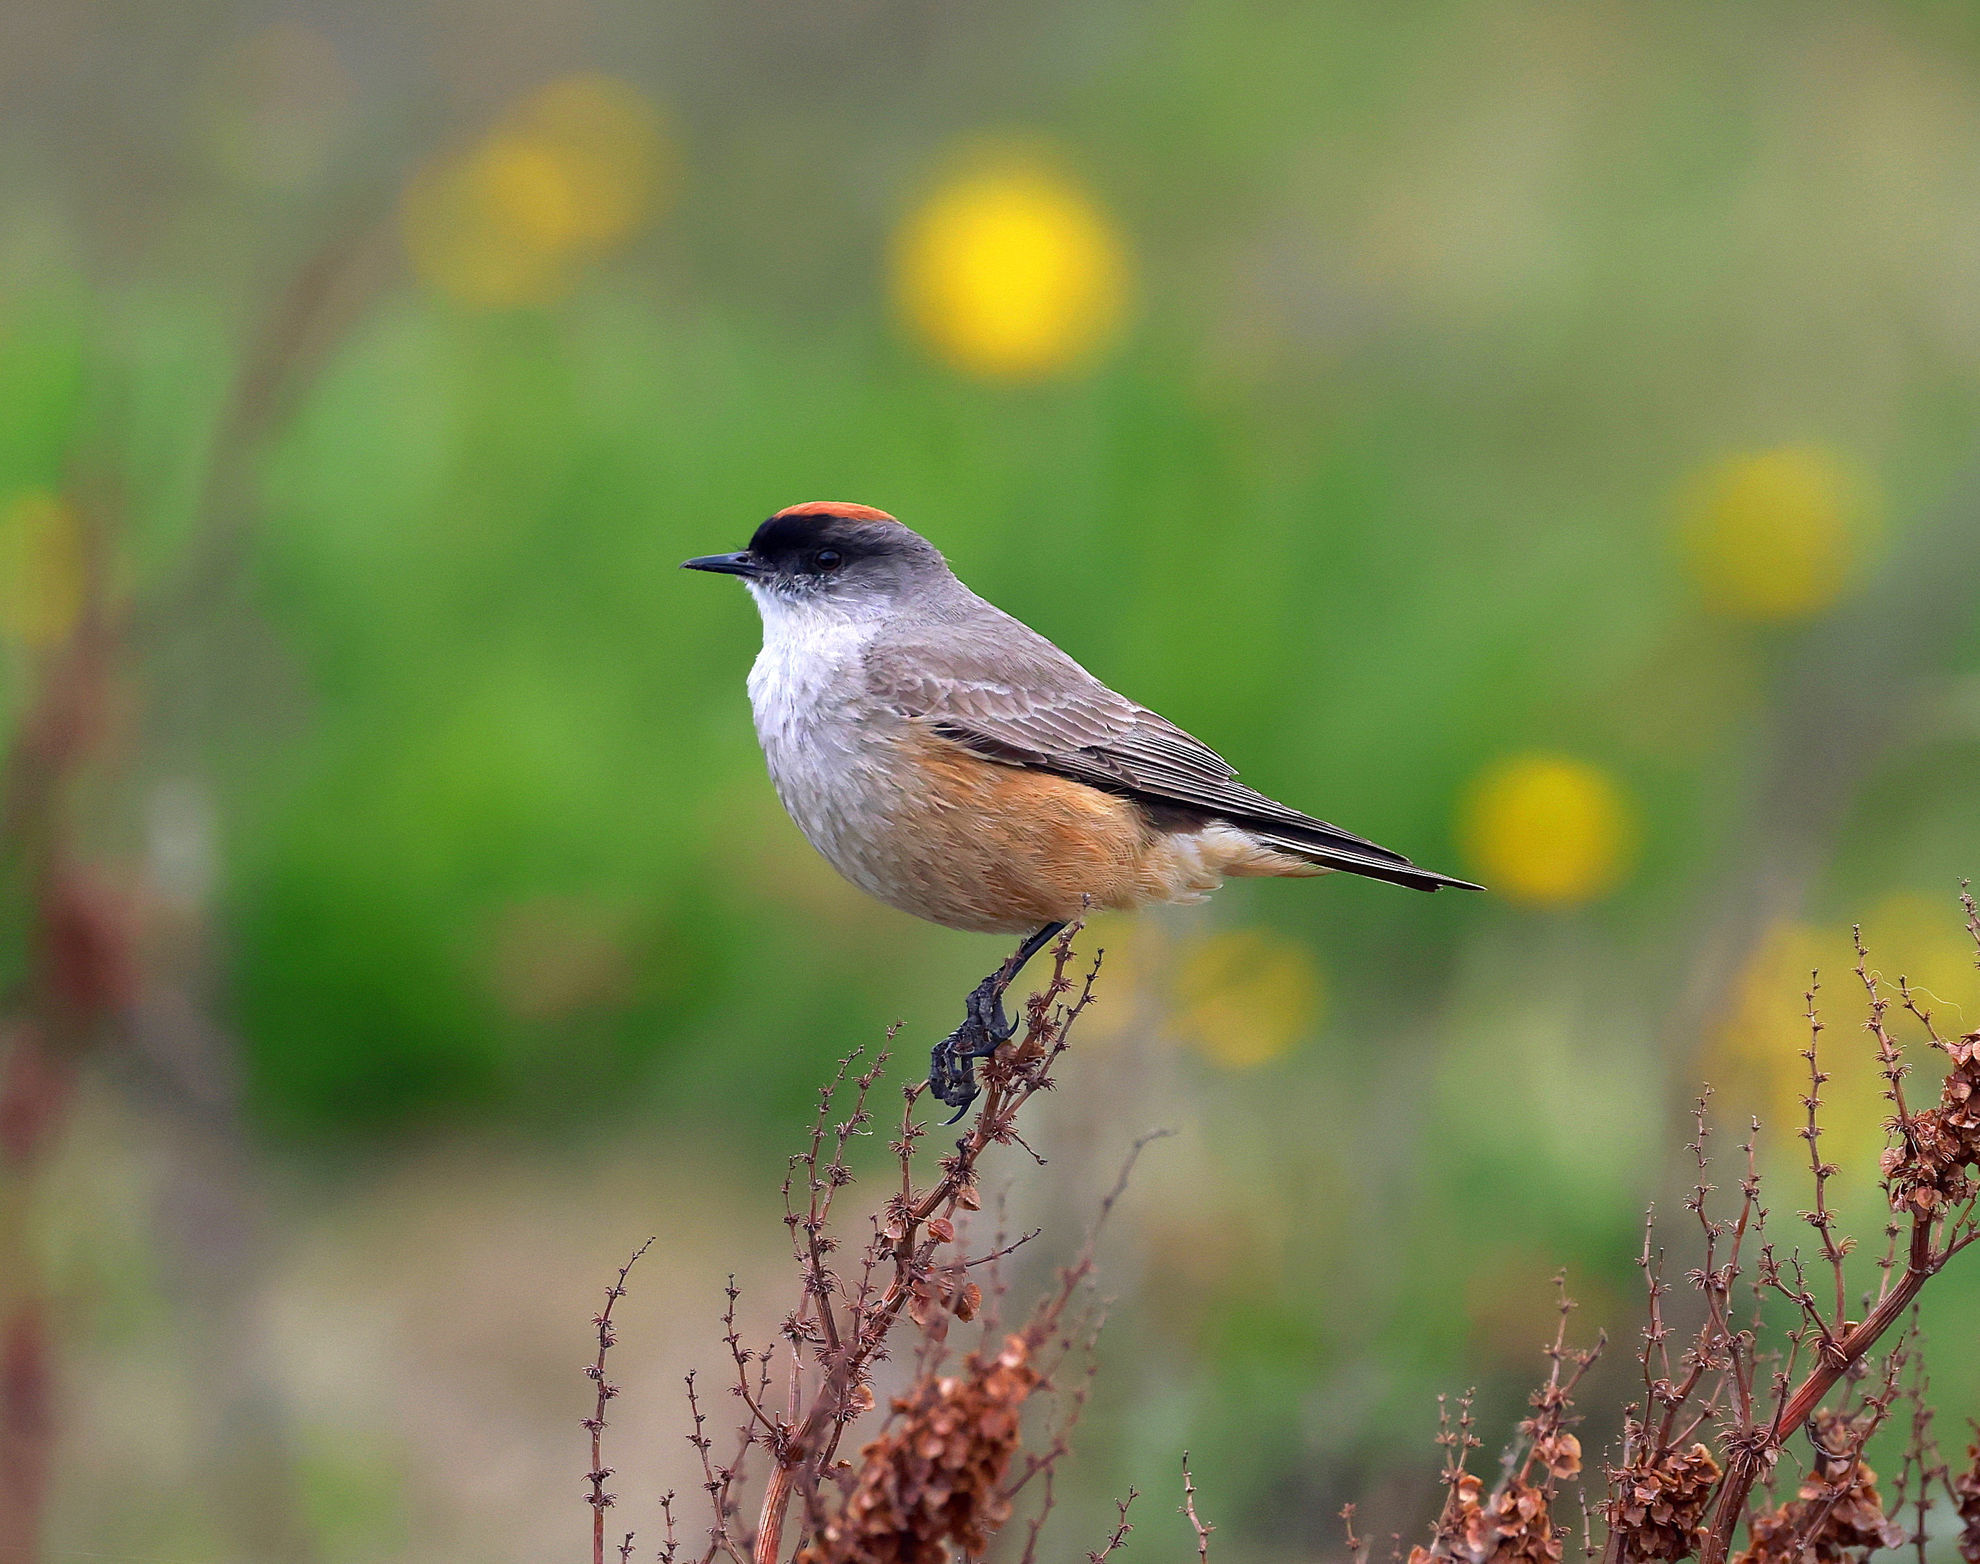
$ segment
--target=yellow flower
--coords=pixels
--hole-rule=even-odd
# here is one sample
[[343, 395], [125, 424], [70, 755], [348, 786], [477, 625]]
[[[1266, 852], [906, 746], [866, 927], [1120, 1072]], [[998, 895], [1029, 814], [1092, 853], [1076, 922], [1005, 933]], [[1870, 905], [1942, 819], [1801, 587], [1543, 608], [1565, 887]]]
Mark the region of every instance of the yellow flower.
[[1084, 366], [1117, 335], [1126, 312], [1129, 266], [1123, 243], [1107, 216], [1081, 187], [1039, 165], [1010, 162], [959, 177], [937, 191], [904, 225], [894, 247], [894, 288], [897, 305], [912, 328], [947, 362], [966, 373], [994, 379], [1038, 379]]
[[1704, 475], [1684, 498], [1678, 518], [1678, 536], [1687, 570], [1710, 609], [1729, 616], [1764, 622], [1785, 622], [1810, 617], [1830, 607], [1844, 594], [1876, 531], [1873, 510], [1863, 484], [1834, 453], [1815, 447], [1786, 447], [1727, 459]]
[[1593, 900], [1617, 888], [1633, 865], [1638, 833], [1634, 808], [1619, 783], [1602, 769], [1571, 757], [1538, 753], [1513, 756], [1492, 766], [1473, 783], [1462, 812], [1462, 833], [1471, 860], [1490, 889], [1511, 900], [1538, 905], [1571, 905]]
[[60, 642], [72, 630], [85, 602], [88, 554], [76, 512], [58, 496], [42, 489], [19, 492], [0, 509], [0, 634], [28, 647], [44, 647]]
[[1249, 1069], [1280, 1057], [1313, 1031], [1322, 1012], [1323, 993], [1320, 976], [1307, 949], [1299, 943], [1254, 928], [1211, 935], [1186, 954], [1175, 974], [1176, 1030], [1183, 1040], [1213, 1062], [1231, 1069]]
[[649, 214], [660, 191], [660, 180], [672, 170], [658, 115], [652, 104], [629, 85], [606, 76], [578, 76], [556, 81], [538, 92], [525, 106], [517, 129], [558, 165], [566, 188], [553, 237], [568, 244], [608, 245], [630, 235]]
[[402, 226], [415, 268], [427, 283], [460, 302], [490, 309], [548, 302], [564, 293], [579, 267], [632, 234], [656, 209], [671, 170], [671, 156], [655, 107], [628, 85], [605, 76], [573, 76], [543, 87], [464, 153], [429, 165], [409, 183], [402, 204]]

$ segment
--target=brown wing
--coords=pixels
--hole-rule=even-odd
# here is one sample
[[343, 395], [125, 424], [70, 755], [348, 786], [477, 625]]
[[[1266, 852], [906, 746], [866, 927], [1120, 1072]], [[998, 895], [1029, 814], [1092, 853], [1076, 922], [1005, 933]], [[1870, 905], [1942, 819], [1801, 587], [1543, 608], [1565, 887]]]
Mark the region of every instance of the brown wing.
[[995, 762], [1053, 772], [1103, 790], [1240, 823], [1269, 845], [1321, 865], [1426, 890], [1469, 883], [1416, 867], [1406, 857], [1286, 806], [1236, 781], [1237, 772], [1215, 751], [1166, 719], [1112, 691], [1050, 642], [1011, 617], [983, 605], [996, 619], [986, 623], [973, 614], [969, 628], [950, 634], [929, 630], [874, 645], [865, 658], [870, 690], [880, 701]]

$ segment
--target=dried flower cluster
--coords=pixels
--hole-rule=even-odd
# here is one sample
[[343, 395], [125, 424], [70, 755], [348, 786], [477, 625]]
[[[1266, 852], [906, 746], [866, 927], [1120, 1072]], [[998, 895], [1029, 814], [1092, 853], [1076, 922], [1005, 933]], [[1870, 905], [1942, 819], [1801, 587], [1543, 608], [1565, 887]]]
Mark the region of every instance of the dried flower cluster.
[[1968, 1448], [1969, 1466], [1950, 1481], [1950, 1487], [1961, 1529], [1957, 1542], [1959, 1556], [1968, 1564], [1980, 1564], [1980, 1440]]
[[1980, 1031], [1973, 1031], [1942, 1045], [1951, 1063], [1938, 1106], [1893, 1121], [1900, 1143], [1883, 1152], [1882, 1169], [1888, 1184], [1894, 1210], [1928, 1216], [1972, 1200], [1976, 1186], [1970, 1171], [1980, 1162]]
[[1747, 1549], [1737, 1556], [1737, 1564], [1794, 1564], [1801, 1559], [1813, 1564], [1844, 1564], [1865, 1559], [1874, 1549], [1900, 1547], [1906, 1540], [1905, 1530], [1885, 1514], [1873, 1471], [1862, 1458], [1864, 1433], [1839, 1414], [1823, 1411], [1813, 1421], [1811, 1432], [1819, 1452], [1792, 1501], [1752, 1518]]
[[1022, 1408], [1041, 1380], [1025, 1336], [1011, 1335], [994, 1356], [971, 1355], [961, 1375], [923, 1378], [893, 1404], [899, 1419], [862, 1451], [858, 1477], [840, 1512], [825, 1521], [814, 1540], [798, 1556], [800, 1564], [945, 1564], [951, 1543], [972, 1555], [981, 1554], [1012, 1508], [1003, 1486], [1020, 1439]]
[[1722, 1470], [1707, 1445], [1695, 1442], [1687, 1449], [1644, 1450], [1634, 1462], [1610, 1473], [1611, 1492], [1602, 1512], [1612, 1534], [1619, 1539], [1619, 1554], [1626, 1564], [1640, 1564], [1644, 1561], [1685, 1559], [1697, 1551], [1702, 1541], [1705, 1512]]
[[1574, 1390], [1605, 1344], [1581, 1351], [1566, 1347], [1566, 1325], [1573, 1306], [1560, 1280], [1558, 1333], [1547, 1351], [1551, 1366], [1548, 1380], [1532, 1395], [1533, 1414], [1523, 1421], [1500, 1484], [1487, 1494], [1480, 1478], [1466, 1469], [1466, 1455], [1480, 1443], [1471, 1432], [1470, 1401], [1461, 1402], [1455, 1426], [1445, 1417], [1438, 1437], [1445, 1454], [1446, 1499], [1429, 1547], [1413, 1547], [1408, 1564], [1554, 1564], [1562, 1558], [1564, 1533], [1553, 1521], [1552, 1510], [1561, 1482], [1579, 1477], [1582, 1467], [1580, 1440], [1570, 1430]]
[[1425, 1564], [1431, 1560], [1464, 1560], [1474, 1564], [1540, 1564], [1562, 1558], [1562, 1540], [1551, 1519], [1548, 1495], [1543, 1490], [1516, 1479], [1510, 1479], [1489, 1495], [1484, 1495], [1480, 1478], [1465, 1472], [1452, 1489], [1432, 1547], [1412, 1549], [1411, 1564]]

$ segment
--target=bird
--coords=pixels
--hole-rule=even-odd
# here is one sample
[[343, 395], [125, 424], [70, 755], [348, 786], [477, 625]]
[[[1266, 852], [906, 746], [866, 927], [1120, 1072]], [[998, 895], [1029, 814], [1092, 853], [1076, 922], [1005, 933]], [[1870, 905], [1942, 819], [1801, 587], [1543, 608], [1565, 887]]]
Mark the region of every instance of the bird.
[[1434, 870], [1246, 786], [1219, 753], [1148, 708], [1115, 692], [1047, 638], [968, 589], [933, 544], [886, 512], [861, 504], [817, 500], [781, 509], [757, 526], [746, 550], [691, 558], [681, 568], [740, 577], [760, 612], [764, 639], [747, 684], [757, 734], [777, 796], [806, 839], [853, 885], [891, 906], [954, 930], [1025, 935], [1012, 958], [970, 994], [963, 1023], [931, 1052], [930, 1089], [960, 1116], [977, 1093], [973, 1065], [1013, 1035], [1000, 1001], [1021, 967], [1088, 909], [1131, 909], [1154, 903], [1200, 901], [1229, 877], [1306, 877], [1340, 871], [1425, 891], [1484, 888]]

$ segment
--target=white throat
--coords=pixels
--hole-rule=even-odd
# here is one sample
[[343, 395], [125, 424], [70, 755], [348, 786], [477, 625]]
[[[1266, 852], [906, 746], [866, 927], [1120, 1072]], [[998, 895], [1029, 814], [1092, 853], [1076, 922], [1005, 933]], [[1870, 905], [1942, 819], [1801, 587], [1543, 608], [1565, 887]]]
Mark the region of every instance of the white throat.
[[784, 806], [813, 845], [855, 884], [884, 899], [885, 883], [868, 860], [891, 790], [883, 785], [894, 755], [885, 721], [868, 708], [864, 652], [882, 627], [881, 617], [846, 612], [841, 605], [793, 601], [752, 586], [762, 615], [765, 640], [747, 681], [755, 725], [773, 784]]
[[841, 603], [791, 599], [749, 583], [763, 622], [763, 646], [749, 674], [748, 689], [759, 735], [774, 774], [783, 766], [802, 764], [805, 751], [818, 739], [817, 727], [843, 715], [863, 694], [865, 680], [862, 662], [864, 650], [881, 628], [880, 617], [848, 613]]

